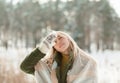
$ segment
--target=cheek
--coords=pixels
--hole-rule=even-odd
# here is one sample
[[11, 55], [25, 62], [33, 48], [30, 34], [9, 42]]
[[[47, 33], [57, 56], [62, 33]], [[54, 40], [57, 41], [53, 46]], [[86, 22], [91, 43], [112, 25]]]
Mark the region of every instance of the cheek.
[[60, 42], [65, 44], [64, 45], [64, 46], [60, 48], [59, 45], [61, 44], [56, 44], [54, 47], [57, 51], [62, 52], [66, 50], [69, 46], [70, 43], [68, 39], [65, 39]]
[[65, 40], [65, 45], [67, 49], [69, 46], [69, 40]]

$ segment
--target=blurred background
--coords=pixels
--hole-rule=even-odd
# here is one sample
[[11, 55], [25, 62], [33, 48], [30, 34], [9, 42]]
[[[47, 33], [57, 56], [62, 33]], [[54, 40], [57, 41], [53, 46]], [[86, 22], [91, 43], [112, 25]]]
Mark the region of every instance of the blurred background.
[[99, 64], [99, 71], [100, 83], [120, 83], [120, 36], [120, 1], [118, 0], [0, 0], [0, 83], [35, 83], [35, 79], [34, 76], [25, 73], [20, 70], [19, 66], [22, 61], [41, 40], [50, 30], [59, 30], [64, 31], [68, 33], [72, 36], [79, 46], [81, 48], [87, 52], [97, 60]]

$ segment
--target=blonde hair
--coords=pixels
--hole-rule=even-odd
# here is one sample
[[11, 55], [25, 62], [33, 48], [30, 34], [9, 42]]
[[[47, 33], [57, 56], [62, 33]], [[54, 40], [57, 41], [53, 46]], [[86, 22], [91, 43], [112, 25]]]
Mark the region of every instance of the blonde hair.
[[70, 35], [66, 33], [61, 31], [56, 31], [59, 33], [65, 36], [69, 39], [70, 43], [70, 46], [73, 52], [75, 58], [76, 55], [77, 56], [79, 48], [75, 41], [73, 39]]
[[[79, 51], [79, 47], [78, 46], [71, 36], [65, 32], [60, 31], [56, 31], [56, 32], [61, 34], [65, 36], [69, 39], [70, 43], [70, 47], [73, 53], [73, 57], [77, 56]], [[55, 55], [56, 51], [57, 52], [53, 47], [46, 56], [46, 58], [50, 59], [48, 58], [50, 58], [54, 59]]]
[[[80, 58], [80, 64], [83, 65], [82, 61], [81, 63], [81, 58], [84, 57], [88, 58], [88, 57], [92, 59], [90, 60], [94, 59], [95, 60], [93, 57], [89, 56], [89, 54], [85, 52], [81, 49], [79, 48], [77, 44], [70, 35], [64, 32], [60, 31], [56, 31], [56, 32], [66, 36], [69, 40], [70, 42], [70, 47], [73, 53], [73, 58], [74, 60], [76, 56], [79, 56]], [[54, 49], [56, 48], [52, 48], [46, 56], [45, 60], [49, 62], [48, 63], [50, 62], [50, 65], [54, 60], [54, 58], [56, 54], [57, 50]]]

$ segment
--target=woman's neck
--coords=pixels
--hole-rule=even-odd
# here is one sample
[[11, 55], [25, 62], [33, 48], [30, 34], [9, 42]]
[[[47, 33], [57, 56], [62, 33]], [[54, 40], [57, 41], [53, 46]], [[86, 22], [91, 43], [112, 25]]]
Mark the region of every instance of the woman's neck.
[[69, 55], [71, 48], [69, 47], [68, 49], [63, 52], [62, 51], [62, 55]]
[[70, 52], [66, 51], [61, 54], [63, 55], [69, 55], [69, 53]]

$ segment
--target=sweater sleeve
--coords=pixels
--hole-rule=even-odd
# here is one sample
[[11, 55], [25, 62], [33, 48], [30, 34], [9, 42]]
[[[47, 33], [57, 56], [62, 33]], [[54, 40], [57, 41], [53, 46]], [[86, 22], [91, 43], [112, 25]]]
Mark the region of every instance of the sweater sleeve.
[[40, 59], [41, 59], [46, 55], [44, 54], [37, 48], [35, 48], [29, 55], [25, 57], [25, 58], [20, 65], [21, 70], [29, 74], [33, 74], [33, 76], [35, 71], [34, 67]]

